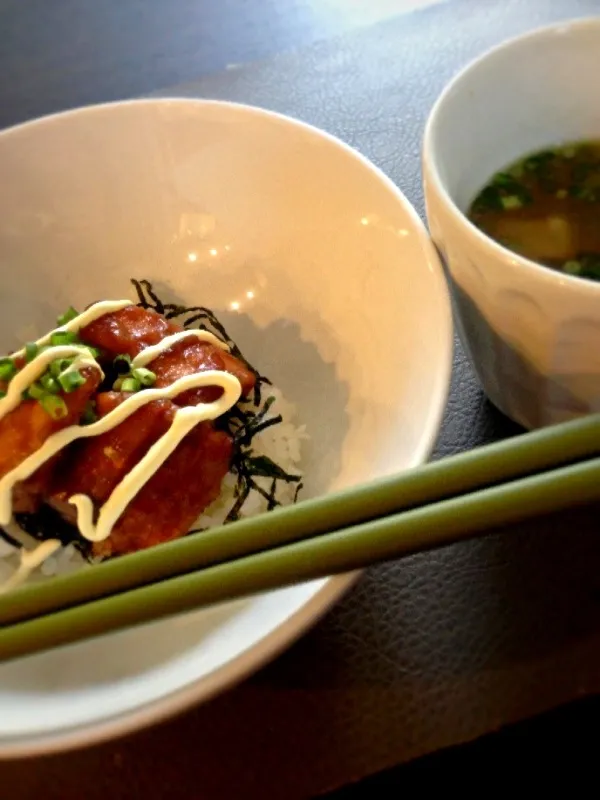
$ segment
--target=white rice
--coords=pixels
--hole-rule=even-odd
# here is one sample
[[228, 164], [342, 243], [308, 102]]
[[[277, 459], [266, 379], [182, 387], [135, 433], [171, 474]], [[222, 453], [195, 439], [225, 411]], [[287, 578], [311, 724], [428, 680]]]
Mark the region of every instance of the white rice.
[[[274, 397], [273, 402], [264, 418], [266, 420], [281, 415], [283, 421], [255, 434], [248, 449], [252, 456], [267, 456], [287, 473], [301, 477], [300, 469], [302, 442], [307, 439], [306, 426], [295, 424], [296, 409], [275, 387], [263, 385], [263, 402], [268, 397]], [[92, 566], [87, 562], [73, 545], [68, 545], [49, 557], [28, 579], [28, 583], [45, 580], [53, 576]], [[213, 527], [223, 523], [236, 500], [235, 491], [237, 477], [231, 472], [224, 477], [220, 497], [205, 510], [193, 526], [192, 530]], [[20, 551], [0, 536], [0, 588], [13, 574], [20, 564]], [[239, 517], [250, 517], [268, 510], [268, 500], [258, 492], [252, 490], [239, 512]], [[279, 480], [275, 498], [280, 505], [288, 505], [294, 502], [299, 481], [287, 482]], [[39, 544], [34, 538], [19, 531], [18, 538], [28, 550]], [[256, 477], [255, 482], [268, 493], [273, 483], [271, 478]], [[240, 404], [243, 410], [257, 410], [251, 401]]]

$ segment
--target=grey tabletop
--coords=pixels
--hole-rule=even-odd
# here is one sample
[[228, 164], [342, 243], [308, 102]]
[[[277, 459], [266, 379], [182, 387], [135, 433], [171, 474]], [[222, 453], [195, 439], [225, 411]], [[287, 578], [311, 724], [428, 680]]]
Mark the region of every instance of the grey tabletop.
[[[501, 726], [600, 690], [600, 548], [595, 533], [596, 509], [582, 509], [574, 514], [538, 520], [535, 525], [495, 533], [487, 539], [432, 552], [371, 570], [323, 621], [275, 662], [229, 693], [176, 719], [125, 739], [69, 754], [36, 759], [24, 769], [22, 762], [0, 763], [0, 783], [16, 787], [15, 797], [72, 798], [164, 797], [167, 788], [172, 798], [308, 797], [435, 750], [473, 739]], [[287, 113], [332, 132], [368, 156], [393, 179], [423, 214], [419, 158], [423, 125], [433, 101], [449, 77], [474, 56], [503, 39], [551, 21], [599, 12], [600, 0], [453, 0], [297, 48], [284, 54], [259, 53], [263, 60], [229, 68], [158, 93], [241, 101]], [[487, 403], [457, 342], [450, 400], [435, 454], [436, 458], [520, 432]], [[131, 80], [132, 94], [159, 88]], [[92, 99], [111, 99], [111, 81], [103, 96]], [[22, 105], [26, 117], [32, 105]]]

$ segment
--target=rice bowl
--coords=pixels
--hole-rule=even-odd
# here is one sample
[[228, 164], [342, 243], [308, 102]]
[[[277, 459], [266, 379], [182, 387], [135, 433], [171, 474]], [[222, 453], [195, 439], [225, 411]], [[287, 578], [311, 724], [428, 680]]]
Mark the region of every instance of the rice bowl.
[[[439, 427], [449, 383], [453, 336], [447, 289], [437, 255], [418, 216], [390, 180], [348, 146], [309, 126], [268, 112], [225, 103], [184, 100], [158, 100], [111, 104], [53, 116], [0, 133], [0, 256], [3, 308], [0, 318], [0, 350], [8, 352], [47, 330], [57, 315], [70, 305], [83, 308], [94, 299], [122, 297], [132, 277], [146, 277], [166, 302], [211, 307], [250, 362], [272, 381], [285, 424], [265, 431], [264, 447], [301, 468], [304, 498], [313, 497], [415, 466], [427, 459]], [[159, 622], [0, 665], [0, 756], [27, 755], [85, 745], [153, 723], [227, 689], [280, 651], [317, 620], [357, 576], [343, 576], [301, 585]], [[217, 504], [199, 527], [226, 510]]]

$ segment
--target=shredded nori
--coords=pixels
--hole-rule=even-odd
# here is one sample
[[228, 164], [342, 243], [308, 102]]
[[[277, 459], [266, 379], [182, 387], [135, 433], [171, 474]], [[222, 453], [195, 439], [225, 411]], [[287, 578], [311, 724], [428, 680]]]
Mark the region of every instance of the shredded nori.
[[175, 319], [185, 328], [194, 327], [211, 332], [227, 344], [230, 349], [231, 354], [238, 358], [254, 374], [256, 381], [253, 400], [255, 405], [261, 405], [261, 392], [263, 384], [270, 385], [271, 381], [261, 374], [250, 364], [224, 327], [210, 309], [200, 306], [187, 306], [171, 303], [163, 303], [154, 290], [151, 283], [144, 279], [138, 280], [131, 278], [131, 282], [135, 288], [139, 301], [138, 305], [146, 309], [151, 309], [162, 315], [167, 319]]
[[[15, 514], [15, 521], [20, 528], [38, 541], [44, 541], [50, 538], [58, 539], [64, 547], [72, 543], [80, 553], [87, 559], [91, 559], [91, 543], [80, 535], [76, 527], [67, 522], [58, 512], [49, 506], [44, 505], [36, 513], [21, 513]], [[0, 533], [6, 541], [14, 545], [14, 540], [0, 527]]]
[[[200, 306], [189, 307], [172, 303], [165, 303], [159, 298], [150, 281], [131, 279], [141, 307], [153, 310], [169, 319], [174, 319], [185, 328], [193, 326], [211, 332], [227, 344], [232, 354], [245, 364], [255, 377], [256, 381], [252, 401], [256, 411], [241, 404], [235, 406], [217, 420], [219, 428], [228, 432], [232, 437], [234, 446], [231, 469], [238, 479], [234, 491], [236, 499], [226, 518], [226, 523], [237, 520], [245, 502], [251, 492], [256, 491], [267, 500], [267, 506], [269, 510], [281, 504], [276, 500], [278, 481], [298, 484], [294, 502], [302, 485], [300, 476], [286, 472], [271, 459], [262, 455], [254, 455], [251, 445], [254, 437], [266, 428], [282, 423], [281, 415], [265, 419], [275, 399], [270, 396], [263, 401], [264, 387], [272, 384], [246, 358], [221, 323], [210, 309]], [[256, 482], [255, 478], [273, 478], [268, 491]]]

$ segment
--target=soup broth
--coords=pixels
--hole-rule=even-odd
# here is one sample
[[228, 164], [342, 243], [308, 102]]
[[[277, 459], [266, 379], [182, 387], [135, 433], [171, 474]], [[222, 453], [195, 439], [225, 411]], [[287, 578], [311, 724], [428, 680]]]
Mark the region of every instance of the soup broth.
[[600, 140], [565, 145], [537, 152], [525, 157], [494, 175], [476, 197], [467, 213], [473, 223], [490, 237], [514, 252], [547, 266], [573, 275], [600, 281]]

